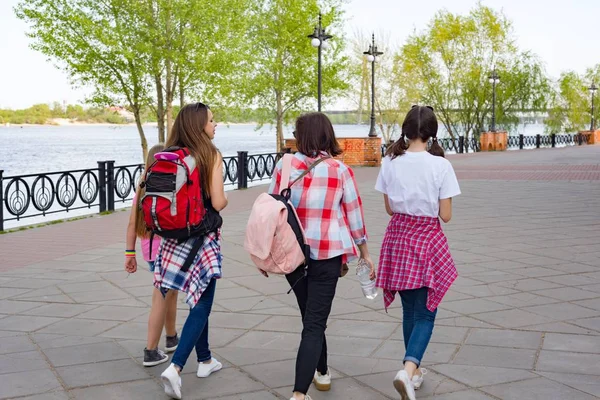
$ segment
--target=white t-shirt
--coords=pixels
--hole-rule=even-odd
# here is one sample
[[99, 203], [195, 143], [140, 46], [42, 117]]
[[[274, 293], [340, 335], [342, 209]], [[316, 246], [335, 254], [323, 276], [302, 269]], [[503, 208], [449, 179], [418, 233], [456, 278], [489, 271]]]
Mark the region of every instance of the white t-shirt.
[[383, 159], [375, 189], [387, 195], [391, 209], [395, 213], [401, 213], [416, 216], [426, 216], [437, 217], [439, 213], [439, 200], [455, 197], [461, 193], [454, 170], [450, 162], [445, 158], [432, 155], [426, 151], [418, 152], [407, 152], [403, 155], [392, 159], [388, 156]]

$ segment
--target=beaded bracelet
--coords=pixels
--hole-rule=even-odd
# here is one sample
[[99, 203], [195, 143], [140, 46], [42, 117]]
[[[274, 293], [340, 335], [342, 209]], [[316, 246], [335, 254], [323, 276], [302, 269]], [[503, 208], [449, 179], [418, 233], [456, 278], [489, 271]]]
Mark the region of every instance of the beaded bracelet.
[[136, 255], [136, 251], [134, 250], [125, 250], [125, 257], [135, 257]]

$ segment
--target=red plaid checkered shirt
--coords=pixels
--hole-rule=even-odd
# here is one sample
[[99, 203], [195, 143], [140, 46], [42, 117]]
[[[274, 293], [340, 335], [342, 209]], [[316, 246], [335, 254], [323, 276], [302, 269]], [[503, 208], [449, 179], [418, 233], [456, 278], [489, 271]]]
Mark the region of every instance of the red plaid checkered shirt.
[[403, 214], [394, 214], [386, 230], [380, 254], [377, 280], [376, 285], [384, 290], [384, 302], [386, 310], [395, 298], [396, 292], [427, 287], [428, 291], [427, 308], [431, 311], [435, 310], [458, 275], [448, 245], [447, 240], [443, 232], [438, 217], [414, 216]]
[[[367, 239], [362, 203], [352, 169], [336, 159], [330, 158], [323, 161], [301, 180], [292, 186], [290, 199], [296, 210], [300, 221], [304, 229], [307, 241], [311, 248], [311, 258], [315, 260], [323, 260], [341, 256], [344, 263], [358, 257], [357, 245], [364, 243]], [[317, 159], [328, 155], [324, 152], [314, 159], [298, 152], [292, 161], [291, 182], [312, 165]], [[276, 167], [268, 194], [280, 194], [280, 189], [282, 161]]]

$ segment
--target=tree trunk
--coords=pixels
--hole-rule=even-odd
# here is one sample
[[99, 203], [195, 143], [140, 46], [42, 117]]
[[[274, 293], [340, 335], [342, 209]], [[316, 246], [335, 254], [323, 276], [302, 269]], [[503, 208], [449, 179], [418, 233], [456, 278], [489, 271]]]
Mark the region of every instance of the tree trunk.
[[166, 111], [167, 133], [168, 136], [170, 134], [173, 123], [173, 100], [174, 96], [173, 87], [173, 78], [171, 61], [166, 59], [166, 76], [165, 89]]
[[147, 158], [148, 152], [148, 145], [146, 137], [143, 128], [140, 112], [140, 106], [135, 104], [132, 108], [138, 133], [140, 137], [140, 141], [142, 150], [143, 160], [142, 162], [145, 163]]
[[277, 152], [282, 152], [285, 146], [283, 135], [283, 116], [284, 118], [281, 92], [276, 89], [276, 132], [277, 148]]
[[157, 105], [156, 112], [158, 128], [158, 139], [159, 143], [165, 143], [165, 120], [164, 97], [161, 74], [155, 75], [155, 79], [157, 95]]
[[180, 110], [185, 104], [185, 94], [184, 81], [182, 76], [180, 74], [179, 81], [179, 94]]

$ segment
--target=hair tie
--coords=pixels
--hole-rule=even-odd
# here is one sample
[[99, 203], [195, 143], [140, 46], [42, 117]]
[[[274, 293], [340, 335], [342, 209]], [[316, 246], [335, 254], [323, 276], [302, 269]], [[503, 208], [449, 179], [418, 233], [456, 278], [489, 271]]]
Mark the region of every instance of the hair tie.
[[436, 142], [436, 144], [438, 140], [437, 137], [433, 137], [433, 142]]

